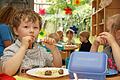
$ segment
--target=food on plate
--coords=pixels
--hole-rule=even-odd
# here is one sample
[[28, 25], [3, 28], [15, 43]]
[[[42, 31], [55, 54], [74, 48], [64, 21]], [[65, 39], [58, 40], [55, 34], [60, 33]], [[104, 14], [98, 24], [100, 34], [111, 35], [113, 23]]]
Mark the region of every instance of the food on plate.
[[76, 45], [65, 45], [64, 48], [67, 49], [77, 49], [79, 47]]
[[31, 69], [31, 68], [26, 67], [28, 68], [24, 67], [20, 67], [20, 72], [23, 73], [27, 73], [25, 72]]
[[65, 70], [62, 69], [58, 70], [59, 75], [60, 74], [63, 74], [65, 72], [63, 71]]
[[46, 70], [45, 73], [45, 75], [49, 76], [52, 75], [52, 71], [50, 70]]
[[44, 70], [40, 70], [35, 73], [36, 74], [42, 76], [40, 75], [45, 76], [55, 76], [53, 77], [58, 76], [64, 75], [64, 69], [46, 69]]
[[38, 65], [32, 65], [32, 68], [38, 68], [40, 66]]

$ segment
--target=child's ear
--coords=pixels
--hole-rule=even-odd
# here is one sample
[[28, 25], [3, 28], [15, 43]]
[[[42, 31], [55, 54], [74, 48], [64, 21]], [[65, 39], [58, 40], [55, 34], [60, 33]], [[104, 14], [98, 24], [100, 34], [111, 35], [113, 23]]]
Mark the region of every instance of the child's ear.
[[18, 35], [17, 29], [14, 27], [13, 30], [16, 36], [17, 35]]

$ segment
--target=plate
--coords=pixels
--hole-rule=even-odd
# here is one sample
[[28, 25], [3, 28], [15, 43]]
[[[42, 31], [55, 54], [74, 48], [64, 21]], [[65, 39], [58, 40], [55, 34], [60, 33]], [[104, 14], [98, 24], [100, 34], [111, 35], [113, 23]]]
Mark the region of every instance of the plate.
[[[26, 73], [29, 75], [42, 78], [56, 78], [64, 76], [69, 75], [68, 69], [62, 68], [55, 68], [51, 67], [53, 68], [35, 68], [27, 71]], [[52, 75], [45, 75], [45, 71], [47, 70], [51, 70], [52, 71]], [[63, 74], [59, 74], [58, 71], [58, 70], [62, 69], [63, 69], [64, 73]]]
[[118, 74], [118, 71], [113, 69], [108, 69], [110, 70], [107, 70], [106, 76], [112, 76]]
[[64, 48], [65, 46], [65, 50], [74, 50], [78, 48], [78, 46], [76, 45], [65, 45]]

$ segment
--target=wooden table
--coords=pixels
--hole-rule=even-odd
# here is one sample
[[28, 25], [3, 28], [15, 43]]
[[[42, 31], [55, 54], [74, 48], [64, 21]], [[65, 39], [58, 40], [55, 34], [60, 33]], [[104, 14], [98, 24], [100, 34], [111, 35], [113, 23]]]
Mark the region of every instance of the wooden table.
[[78, 46], [76, 45], [65, 45], [64, 51], [63, 49], [61, 52], [60, 52], [63, 60], [67, 59], [66, 58], [70, 56], [70, 52], [71, 50], [75, 51], [73, 50], [78, 49]]
[[[58, 78], [51, 79], [39, 78], [31, 76], [28, 75], [24, 73], [25, 74], [18, 75], [15, 77], [20, 77], [22, 78], [20, 79], [15, 78], [17, 79], [15, 80], [69, 80], [69, 76], [66, 76]], [[120, 80], [120, 74], [118, 74], [118, 75], [110, 77], [107, 77], [106, 80]]]

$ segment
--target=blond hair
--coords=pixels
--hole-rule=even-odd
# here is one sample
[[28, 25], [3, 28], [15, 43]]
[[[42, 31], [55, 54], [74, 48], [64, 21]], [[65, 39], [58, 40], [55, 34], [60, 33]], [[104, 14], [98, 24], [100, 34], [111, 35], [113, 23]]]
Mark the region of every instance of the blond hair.
[[40, 15], [30, 9], [22, 9], [20, 10], [16, 13], [14, 18], [13, 19], [13, 23], [12, 21], [13, 27], [14, 27], [18, 28], [21, 23], [21, 19], [22, 20], [24, 21], [27, 17], [29, 22], [30, 21], [34, 23], [37, 21], [39, 21], [39, 26], [41, 30], [42, 24], [42, 18], [39, 16]]
[[49, 37], [55, 39], [55, 40], [58, 44], [59, 40], [59, 35], [56, 33], [52, 33], [47, 36]]
[[79, 33], [79, 36], [86, 37], [87, 41], [89, 39], [90, 33], [87, 31], [83, 31]]
[[108, 18], [110, 19], [107, 21], [112, 20], [112, 25], [108, 27], [110, 27], [110, 31], [113, 32], [120, 29], [120, 14], [116, 14], [114, 15]]

